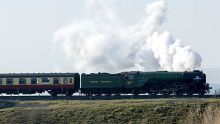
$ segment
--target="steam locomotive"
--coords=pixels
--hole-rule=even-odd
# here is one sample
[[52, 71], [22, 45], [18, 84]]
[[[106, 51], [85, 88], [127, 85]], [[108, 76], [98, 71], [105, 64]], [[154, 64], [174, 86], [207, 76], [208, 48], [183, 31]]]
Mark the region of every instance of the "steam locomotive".
[[41, 93], [47, 91], [53, 96], [57, 96], [59, 94], [64, 94], [70, 96], [74, 93], [78, 92], [87, 95], [98, 95], [96, 96], [105, 95], [111, 95], [132, 94], [136, 95], [148, 93], [150, 95], [158, 95], [156, 94], [169, 95], [171, 94], [176, 95], [194, 95], [192, 94], [204, 95], [209, 92], [210, 87], [208, 83], [206, 83], [206, 76], [203, 72], [198, 70], [193, 70], [195, 71], [175, 72], [160, 71], [152, 72], [142, 72], [138, 71], [124, 72], [114, 74], [104, 73], [96, 73], [86, 74], [84, 73], [80, 75], [79, 73], [18, 73], [0, 74], [0, 93], [15, 94], [23, 93], [24, 94], [28, 94]]

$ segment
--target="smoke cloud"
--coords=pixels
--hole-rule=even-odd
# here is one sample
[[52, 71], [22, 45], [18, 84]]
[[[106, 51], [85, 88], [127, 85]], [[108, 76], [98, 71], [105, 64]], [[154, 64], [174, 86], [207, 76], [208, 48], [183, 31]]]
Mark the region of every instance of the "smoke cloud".
[[167, 4], [163, 1], [158, 1], [146, 5], [144, 18], [143, 18], [133, 25], [127, 25], [121, 21], [114, 7], [114, 2], [99, 0], [90, 0], [85, 7], [79, 17], [73, 20], [73, 22], [63, 27], [55, 33], [54, 42], [56, 46], [60, 46], [64, 53], [66, 60], [70, 62], [72, 70], [79, 72], [108, 72], [133, 71], [149, 71], [156, 70], [179, 71], [198, 69], [200, 69], [202, 59], [200, 55], [191, 49], [191, 47], [183, 44], [180, 40], [176, 39], [167, 31], [160, 33], [157, 31], [161, 24], [165, 21], [167, 12]]

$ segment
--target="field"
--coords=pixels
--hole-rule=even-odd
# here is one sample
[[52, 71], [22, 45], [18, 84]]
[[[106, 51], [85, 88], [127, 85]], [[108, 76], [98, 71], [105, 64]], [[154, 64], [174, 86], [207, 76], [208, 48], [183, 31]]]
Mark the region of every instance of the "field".
[[0, 101], [0, 124], [13, 124], [17, 123], [28, 124], [34, 123], [33, 124], [43, 123], [47, 124], [62, 123], [108, 123], [110, 124], [115, 123], [144, 123], [155, 124], [162, 123], [166, 124], [177, 123], [193, 124], [196, 123], [200, 124], [201, 123], [207, 124], [214, 123], [220, 123], [220, 113], [220, 99], [143, 99], [139, 100], [76, 100], [70, 100], [68, 101], [64, 100], [32, 101]]

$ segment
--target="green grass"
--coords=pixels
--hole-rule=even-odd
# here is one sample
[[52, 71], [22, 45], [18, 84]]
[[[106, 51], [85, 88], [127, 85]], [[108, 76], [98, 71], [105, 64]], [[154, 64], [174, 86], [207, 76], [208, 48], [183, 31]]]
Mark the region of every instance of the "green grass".
[[[64, 100], [46, 101], [0, 101], [0, 124], [7, 124], [24, 123], [28, 124], [35, 123], [33, 124], [43, 123], [47, 124], [62, 123], [126, 123], [156, 123], [154, 124], [163, 123], [200, 123], [204, 122], [204, 118], [208, 118], [204, 114], [205, 112], [210, 114], [211, 112], [220, 108], [220, 99], [149, 99], [145, 100], [96, 100], [92, 101], [82, 100], [69, 100], [68, 102]], [[215, 115], [211, 115], [214, 117]], [[210, 112], [208, 110], [209, 108]]]

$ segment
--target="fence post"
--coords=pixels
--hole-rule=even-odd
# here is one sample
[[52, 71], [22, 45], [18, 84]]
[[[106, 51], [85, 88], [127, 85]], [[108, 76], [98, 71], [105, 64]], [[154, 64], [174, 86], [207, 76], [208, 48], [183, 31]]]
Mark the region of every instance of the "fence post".
[[215, 99], [217, 94], [216, 90], [215, 89]]
[[91, 92], [90, 91], [90, 101], [92, 96]]
[[134, 96], [134, 88], [132, 91], [132, 100]]
[[18, 97], [18, 101], [19, 99], [19, 89], [17, 89]]

